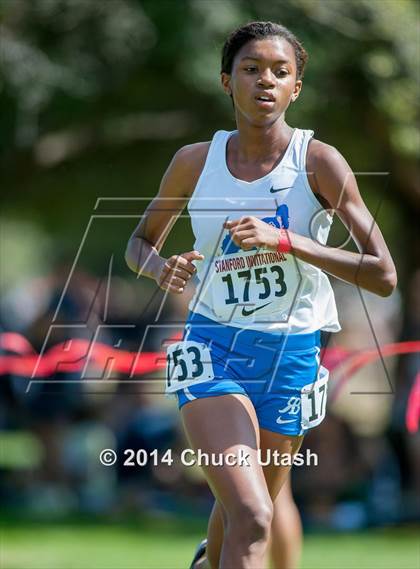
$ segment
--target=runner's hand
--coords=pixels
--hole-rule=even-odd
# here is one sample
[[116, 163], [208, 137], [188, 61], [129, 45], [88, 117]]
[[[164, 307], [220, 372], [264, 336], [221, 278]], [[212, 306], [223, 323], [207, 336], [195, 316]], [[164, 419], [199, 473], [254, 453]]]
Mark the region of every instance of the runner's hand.
[[161, 272], [156, 281], [161, 289], [177, 294], [182, 294], [186, 285], [196, 272], [196, 268], [192, 263], [193, 260], [203, 260], [205, 256], [196, 251], [191, 251], [178, 255], [174, 255], [168, 258], [164, 264]]
[[279, 239], [279, 229], [265, 222], [258, 218], [251, 216], [246, 216], [239, 219], [224, 222], [223, 228], [228, 229], [234, 243], [243, 250], [246, 251], [253, 249], [253, 247], [270, 249], [276, 251]]

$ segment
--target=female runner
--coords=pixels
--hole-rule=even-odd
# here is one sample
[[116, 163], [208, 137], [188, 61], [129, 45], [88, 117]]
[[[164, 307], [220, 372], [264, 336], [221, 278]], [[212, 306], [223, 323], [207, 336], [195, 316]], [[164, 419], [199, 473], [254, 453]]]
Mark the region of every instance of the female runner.
[[[397, 283], [395, 267], [383, 237], [363, 201], [349, 165], [336, 149], [313, 138], [313, 131], [289, 127], [285, 120], [286, 109], [299, 97], [307, 54], [290, 30], [271, 22], [252, 22], [232, 32], [223, 47], [221, 78], [223, 89], [233, 102], [237, 131], [217, 131], [211, 142], [196, 143], [179, 149], [164, 176], [158, 193], [128, 242], [126, 262], [133, 271], [154, 279], [163, 290], [180, 295], [194, 274], [199, 284], [191, 302], [183, 340], [168, 347], [168, 393], [176, 393], [186, 433], [192, 448], [210, 456], [210, 464], [202, 468], [216, 500], [209, 522], [206, 556], [194, 563], [194, 567], [262, 569], [273, 515], [273, 503], [290, 470], [290, 461], [267, 460], [275, 450], [281, 458], [296, 454], [307, 431], [321, 422], [325, 413], [327, 370], [319, 364], [319, 338], [321, 330], [333, 332], [340, 330], [332, 288], [325, 272], [382, 296], [390, 295]], [[193, 251], [162, 258], [159, 253], [176, 219], [187, 204], [196, 240]], [[325, 246], [335, 210], [358, 245], [359, 253]], [[211, 457], [227, 457], [223, 463]]]

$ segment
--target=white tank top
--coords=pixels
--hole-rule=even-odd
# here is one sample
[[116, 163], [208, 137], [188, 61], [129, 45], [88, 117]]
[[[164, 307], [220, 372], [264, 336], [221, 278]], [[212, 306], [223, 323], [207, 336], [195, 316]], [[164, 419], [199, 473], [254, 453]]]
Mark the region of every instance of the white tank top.
[[234, 220], [247, 215], [255, 216], [272, 225], [312, 238], [322, 244], [326, 244], [333, 218], [315, 198], [308, 181], [306, 171], [306, 152], [314, 131], [295, 129], [290, 142], [282, 159], [272, 171], [257, 180], [249, 182], [235, 178], [229, 171], [226, 161], [226, 148], [229, 137], [236, 132], [217, 131], [212, 140], [204, 167], [188, 204], [195, 241], [194, 248], [205, 256], [204, 261], [194, 261], [197, 271], [197, 287], [188, 309], [213, 320], [232, 326], [274, 333], [310, 333], [320, 329], [333, 332], [340, 330], [333, 290], [327, 276], [322, 270], [291, 255], [272, 252], [262, 248], [246, 251], [238, 248], [230, 238], [229, 231], [222, 226], [227, 219]]

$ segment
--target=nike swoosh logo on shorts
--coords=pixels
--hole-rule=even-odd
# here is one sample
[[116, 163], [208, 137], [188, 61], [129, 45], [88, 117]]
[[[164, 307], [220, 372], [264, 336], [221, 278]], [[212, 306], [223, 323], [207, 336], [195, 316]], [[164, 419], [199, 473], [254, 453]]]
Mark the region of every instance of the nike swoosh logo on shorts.
[[277, 424], [291, 423], [292, 422], [296, 420], [294, 419], [288, 419], [284, 420], [279, 417], [278, 417], [276, 421]]
[[247, 311], [245, 307], [242, 308], [242, 315], [244, 316], [248, 316], [261, 309], [272, 303], [270, 302], [267, 303], [251, 310]]
[[277, 192], [286, 190], [291, 188], [291, 186], [280, 188], [276, 188], [276, 189], [272, 186], [269, 191], [272, 193], [276, 193]]

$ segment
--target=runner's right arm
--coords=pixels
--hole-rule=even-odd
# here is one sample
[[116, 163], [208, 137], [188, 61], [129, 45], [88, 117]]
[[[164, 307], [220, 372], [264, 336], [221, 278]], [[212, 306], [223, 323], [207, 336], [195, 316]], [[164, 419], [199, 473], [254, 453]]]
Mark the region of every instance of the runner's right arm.
[[177, 152], [164, 175], [157, 195], [149, 205], [136, 228], [128, 241], [125, 257], [128, 267], [137, 274], [151, 278], [156, 281], [162, 289], [181, 294], [187, 281], [192, 277], [196, 270], [191, 261], [205, 258], [198, 252], [194, 251], [171, 256], [167, 259], [161, 257], [159, 253], [176, 221], [188, 202], [203, 168], [209, 147], [209, 142], [188, 145], [182, 148]]

